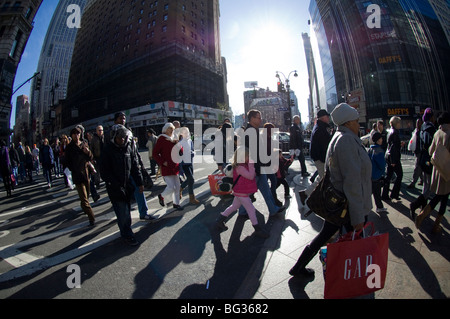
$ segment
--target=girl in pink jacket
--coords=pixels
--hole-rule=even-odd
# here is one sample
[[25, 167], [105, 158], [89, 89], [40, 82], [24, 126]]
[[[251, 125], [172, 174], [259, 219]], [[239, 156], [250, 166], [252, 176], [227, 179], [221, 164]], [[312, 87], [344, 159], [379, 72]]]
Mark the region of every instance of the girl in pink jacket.
[[[255, 230], [255, 235], [264, 238], [268, 238], [269, 234], [264, 231], [258, 223], [256, 215], [256, 210], [249, 196], [249, 195], [257, 192], [256, 176], [254, 162], [249, 159], [249, 153], [248, 148], [239, 148], [235, 151], [232, 165], [233, 169], [233, 191], [234, 199], [232, 204], [223, 212], [220, 215], [216, 221], [216, 226], [223, 231], [228, 229], [225, 225], [225, 221], [231, 213], [239, 209], [241, 205], [245, 208]], [[245, 151], [245, 156], [244, 154], [245, 161], [239, 161], [243, 154], [238, 153], [244, 151]]]

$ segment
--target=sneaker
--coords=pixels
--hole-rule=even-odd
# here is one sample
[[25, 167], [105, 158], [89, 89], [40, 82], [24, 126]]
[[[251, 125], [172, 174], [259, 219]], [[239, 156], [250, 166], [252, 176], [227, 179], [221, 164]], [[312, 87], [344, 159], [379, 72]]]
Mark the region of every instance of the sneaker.
[[306, 172], [304, 173], [302, 173], [302, 177], [307, 177], [311, 175], [310, 173]]
[[164, 199], [161, 195], [162, 194], [158, 194], [159, 204], [164, 207], [165, 206]]
[[376, 209], [376, 213], [380, 213], [387, 212], [387, 208], [383, 207], [384, 208], [378, 208]]
[[179, 205], [173, 204], [173, 208], [180, 211], [183, 210], [183, 209], [184, 208]]
[[100, 195], [98, 194], [95, 195], [97, 196], [93, 196], [94, 203], [95, 202], [96, 202], [100, 199]]

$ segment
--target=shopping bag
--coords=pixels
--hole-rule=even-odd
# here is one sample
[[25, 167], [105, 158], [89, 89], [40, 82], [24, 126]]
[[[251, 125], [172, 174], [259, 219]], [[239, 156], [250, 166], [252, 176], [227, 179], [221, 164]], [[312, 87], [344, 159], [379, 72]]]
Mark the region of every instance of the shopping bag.
[[416, 130], [418, 129], [415, 129], [412, 134], [412, 136], [410, 140], [409, 139], [408, 147], [408, 151], [415, 152], [416, 148], [416, 146], [417, 142], [416, 144], [417, 139]]
[[64, 174], [66, 175], [69, 188], [72, 189], [76, 188], [75, 187], [75, 185], [73, 183], [71, 171], [66, 167], [64, 170]]
[[231, 194], [231, 188], [230, 186], [229, 191], [221, 191], [220, 186], [223, 182], [223, 179], [226, 177], [225, 174], [216, 174], [212, 175], [208, 175], [208, 177], [210, 188], [212, 195], [226, 195]]
[[389, 233], [384, 233], [363, 238], [358, 234], [352, 237], [348, 236], [337, 242], [333, 243], [327, 245], [325, 282], [324, 299], [337, 299], [350, 298], [369, 294], [384, 288], [387, 268], [389, 241]]

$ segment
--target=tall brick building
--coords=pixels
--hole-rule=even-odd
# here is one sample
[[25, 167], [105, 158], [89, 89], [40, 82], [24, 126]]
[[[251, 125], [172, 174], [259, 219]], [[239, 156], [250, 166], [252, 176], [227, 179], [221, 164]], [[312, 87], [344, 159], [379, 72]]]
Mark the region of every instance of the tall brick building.
[[[193, 104], [214, 109], [227, 104], [226, 79], [224, 60], [221, 56], [219, 29], [219, 0], [151, 0], [118, 1], [102, 0], [93, 0], [88, 3], [82, 15], [81, 26], [77, 34], [70, 72], [67, 99], [63, 105], [62, 124], [63, 128], [116, 112], [167, 101], [177, 101], [178, 105]], [[145, 126], [150, 122], [135, 123], [134, 127]], [[186, 117], [186, 108], [182, 111]]]

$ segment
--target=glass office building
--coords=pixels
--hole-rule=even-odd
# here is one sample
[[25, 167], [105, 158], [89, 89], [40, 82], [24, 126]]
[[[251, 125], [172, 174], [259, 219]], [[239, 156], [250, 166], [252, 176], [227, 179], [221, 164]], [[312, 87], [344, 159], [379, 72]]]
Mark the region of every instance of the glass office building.
[[[448, 109], [449, 99], [450, 70], [448, 64], [444, 63], [450, 54], [450, 48], [442, 25], [430, 3], [424, 0], [384, 1], [348, 0], [311, 0], [310, 11], [312, 19], [312, 31], [317, 39], [323, 73], [324, 85], [320, 90], [325, 90], [328, 112], [333, 104], [345, 101], [359, 110], [361, 127], [369, 128], [374, 121], [381, 119], [387, 123], [390, 117], [394, 115], [402, 117], [403, 129], [413, 130], [415, 120], [428, 106], [438, 111]], [[336, 100], [332, 100], [333, 94], [336, 94]], [[376, 5], [377, 11], [370, 5]]]
[[[69, 76], [69, 71], [77, 32], [79, 28], [69, 28], [67, 25], [68, 14], [67, 9], [69, 5], [74, 4], [79, 6], [82, 12], [84, 9], [87, 0], [60, 0], [56, 8], [49, 25], [41, 51], [36, 72], [40, 72], [39, 79], [41, 83], [39, 90], [32, 90], [31, 101], [31, 110], [32, 127], [35, 134], [34, 139], [39, 140], [41, 136], [51, 133], [51, 125], [55, 115], [51, 113], [53, 107], [58, 104], [60, 99], [65, 99], [67, 92], [67, 87]], [[36, 79], [33, 79], [32, 88], [36, 88]]]

